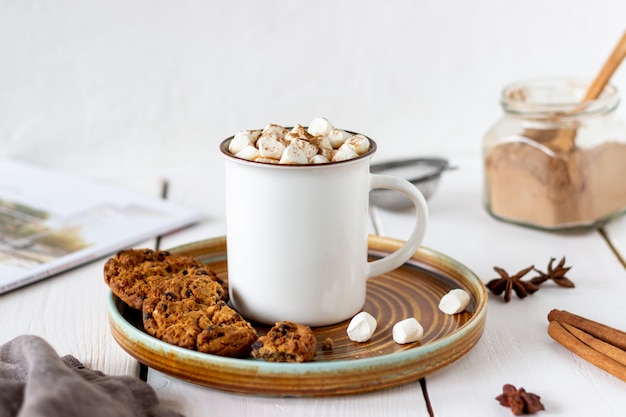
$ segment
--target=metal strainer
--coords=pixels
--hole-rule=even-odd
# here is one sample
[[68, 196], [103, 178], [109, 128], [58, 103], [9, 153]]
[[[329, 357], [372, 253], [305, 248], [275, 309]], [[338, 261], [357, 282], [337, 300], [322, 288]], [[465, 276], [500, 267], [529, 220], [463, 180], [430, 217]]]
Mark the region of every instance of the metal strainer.
[[[431, 197], [437, 189], [442, 172], [454, 168], [449, 166], [448, 160], [443, 158], [412, 158], [414, 159], [397, 160], [371, 165], [370, 170], [372, 174], [381, 174], [397, 176], [407, 180], [416, 186], [427, 200]], [[405, 209], [412, 206], [411, 202], [404, 194], [392, 190], [382, 189], [375, 189], [370, 192], [370, 203], [377, 206], [385, 209], [397, 211]]]

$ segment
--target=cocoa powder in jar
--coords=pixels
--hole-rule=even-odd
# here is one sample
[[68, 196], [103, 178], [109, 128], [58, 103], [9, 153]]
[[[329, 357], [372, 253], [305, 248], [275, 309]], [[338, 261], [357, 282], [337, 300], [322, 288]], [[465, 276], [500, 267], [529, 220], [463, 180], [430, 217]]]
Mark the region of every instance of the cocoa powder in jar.
[[512, 84], [502, 89], [501, 104], [505, 114], [492, 126], [484, 139], [483, 148], [485, 183], [485, 205], [490, 214], [499, 219], [519, 224], [551, 230], [597, 226], [626, 211], [626, 126], [614, 113], [619, 103], [616, 87], [608, 85], [598, 99], [585, 102], [581, 107], [581, 98], [587, 90], [588, 81], [564, 78], [530, 80]]
[[573, 148], [570, 152], [557, 154], [551, 153], [549, 149], [523, 142], [504, 143], [494, 147], [486, 156], [485, 165], [489, 209], [496, 217], [546, 228], [592, 225], [601, 220], [621, 212], [626, 208], [626, 144], [613, 141], [608, 141], [588, 149]]

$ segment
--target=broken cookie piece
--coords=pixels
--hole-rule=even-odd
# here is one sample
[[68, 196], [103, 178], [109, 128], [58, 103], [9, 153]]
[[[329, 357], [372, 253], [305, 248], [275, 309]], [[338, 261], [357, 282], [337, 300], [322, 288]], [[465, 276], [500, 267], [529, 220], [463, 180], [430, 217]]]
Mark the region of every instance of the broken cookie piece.
[[316, 350], [316, 339], [310, 327], [288, 321], [282, 321], [275, 324], [265, 336], [261, 336], [257, 341], [252, 344], [252, 355], [254, 358], [261, 359], [271, 362], [305, 362], [310, 361], [314, 358]]
[[182, 298], [172, 291], [161, 295], [156, 294], [146, 299], [143, 306], [143, 323], [147, 333], [168, 343], [200, 352], [230, 357], [242, 357], [249, 354], [251, 346], [258, 336], [255, 329], [234, 310], [221, 301], [210, 305], [203, 304], [192, 298]]

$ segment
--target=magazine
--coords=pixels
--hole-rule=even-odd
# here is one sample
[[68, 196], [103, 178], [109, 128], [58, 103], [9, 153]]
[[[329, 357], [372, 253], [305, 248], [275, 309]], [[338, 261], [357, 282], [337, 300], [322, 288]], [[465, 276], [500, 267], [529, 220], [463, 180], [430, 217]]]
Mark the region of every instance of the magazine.
[[4, 293], [107, 255], [154, 237], [191, 225], [201, 219], [201, 214], [193, 209], [180, 206], [167, 201], [89, 179], [55, 171], [11, 159], [0, 159], [0, 294]]

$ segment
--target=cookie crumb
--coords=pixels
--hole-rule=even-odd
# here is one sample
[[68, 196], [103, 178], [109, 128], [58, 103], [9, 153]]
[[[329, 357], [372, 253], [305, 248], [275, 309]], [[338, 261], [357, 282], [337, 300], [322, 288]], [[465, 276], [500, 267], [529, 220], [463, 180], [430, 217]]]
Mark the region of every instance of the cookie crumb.
[[333, 342], [332, 338], [328, 337], [329, 338], [326, 338], [322, 346], [322, 350], [324, 351], [328, 351], [333, 350], [334, 346], [334, 342]]

